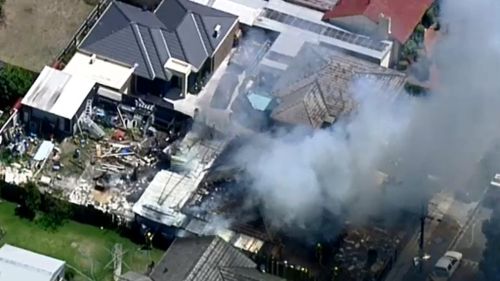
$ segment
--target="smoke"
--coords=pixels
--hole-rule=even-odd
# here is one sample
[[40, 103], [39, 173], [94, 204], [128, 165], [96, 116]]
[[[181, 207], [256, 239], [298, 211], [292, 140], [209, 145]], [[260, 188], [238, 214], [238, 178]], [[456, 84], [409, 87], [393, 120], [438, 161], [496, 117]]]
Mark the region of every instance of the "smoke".
[[[347, 118], [337, 121], [330, 129], [314, 130], [303, 128], [256, 135], [233, 156], [236, 163], [244, 168], [250, 179], [251, 202], [259, 202], [265, 219], [278, 228], [309, 229], [313, 227], [321, 228], [325, 213], [333, 216], [343, 214], [347, 219], [362, 222], [372, 215], [392, 208], [412, 210], [418, 207], [433, 194], [445, 188], [452, 191], [465, 190], [471, 193], [479, 192], [482, 187], [468, 185], [468, 180], [477, 168], [479, 162], [500, 137], [500, 132], [496, 123], [500, 118], [500, 81], [497, 69], [500, 64], [500, 16], [500, 2], [495, 0], [473, 0], [453, 1], [442, 1], [441, 10], [442, 35], [433, 53], [433, 60], [439, 73], [439, 85], [429, 95], [422, 97], [413, 97], [401, 95], [395, 100], [386, 98], [396, 93], [379, 92], [373, 82], [360, 78], [351, 85], [351, 90], [358, 105], [356, 112]], [[382, 189], [377, 179], [379, 170], [387, 174], [392, 180]], [[439, 185], [433, 184], [428, 178], [439, 178]]]
[[[500, 2], [492, 0], [481, 0], [477, 1], [442, 1], [442, 21], [446, 31], [438, 44], [434, 60], [439, 72], [439, 86], [426, 101], [419, 99], [403, 142], [399, 144], [398, 153], [402, 164], [394, 171], [406, 184], [406, 190], [434, 192], [420, 185], [427, 174], [437, 175], [446, 189], [464, 189], [475, 191], [473, 186], [467, 186], [469, 178], [478, 167], [478, 163], [498, 139], [500, 133], [495, 122], [500, 116], [498, 109], [500, 102], [500, 82], [496, 74], [500, 60], [500, 34], [496, 27], [500, 22], [498, 17]], [[419, 192], [411, 192], [417, 196]]]
[[405, 117], [410, 115], [411, 108], [407, 98], [402, 96], [394, 100], [395, 93], [378, 92], [377, 82], [360, 79], [353, 83], [351, 89], [358, 104], [357, 111], [347, 120], [341, 120], [329, 129], [315, 131], [304, 128], [296, 128], [290, 131], [259, 135], [240, 150], [236, 157], [236, 162], [244, 166], [251, 179], [251, 189], [256, 197], [261, 199], [265, 217], [278, 229], [291, 226], [309, 230], [312, 221], [319, 221], [325, 211], [331, 214], [340, 214], [348, 201], [356, 205], [356, 217], [362, 217], [372, 212], [374, 205], [368, 200], [380, 190], [376, 189], [377, 164], [388, 147], [390, 142], [396, 140], [406, 128], [408, 121]]

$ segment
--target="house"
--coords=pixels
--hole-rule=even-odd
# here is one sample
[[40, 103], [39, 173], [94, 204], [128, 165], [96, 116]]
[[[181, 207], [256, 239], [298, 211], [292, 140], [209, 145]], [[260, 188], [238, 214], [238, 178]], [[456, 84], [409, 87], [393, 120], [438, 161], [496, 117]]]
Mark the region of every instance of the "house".
[[285, 281], [284, 279], [271, 275], [260, 272], [257, 268], [257, 265], [247, 256], [220, 238], [215, 236], [209, 236], [198, 238], [179, 238], [174, 241], [160, 261], [156, 264], [148, 278], [151, 278], [146, 280], [144, 275], [126, 273], [130, 276], [135, 276], [136, 279], [121, 279], [128, 281], [150, 280], [159, 281], [268, 281]]
[[[388, 66], [393, 45], [391, 41], [374, 39], [367, 36], [354, 33], [323, 21], [324, 12], [308, 8], [311, 5], [332, 6], [333, 1], [325, 0], [296, 0], [292, 1], [274, 0], [265, 1], [245, 0], [191, 0], [238, 16], [242, 24], [251, 28], [262, 29], [279, 35], [269, 50], [283, 56], [295, 57], [304, 43], [314, 43], [334, 49], [339, 50], [384, 66]], [[286, 66], [274, 60], [267, 60], [263, 62], [279, 70]], [[295, 5], [300, 1], [304, 5]]]
[[408, 40], [421, 20], [426, 11], [430, 8], [435, 0], [408, 0], [404, 1], [396, 0], [339, 0], [335, 6], [324, 14], [323, 20], [345, 29], [356, 33], [363, 34], [376, 38], [385, 39], [389, 38], [395, 41], [391, 63], [396, 60], [401, 46]]
[[64, 274], [65, 262], [33, 252], [5, 244], [0, 249], [0, 281], [26, 280], [33, 281], [60, 281], [64, 280]]
[[42, 71], [21, 102], [22, 106], [22, 119], [27, 126], [28, 131], [37, 134], [45, 134], [57, 136], [64, 136], [71, 135], [78, 130], [78, 122], [84, 112], [85, 108], [95, 92], [95, 81], [85, 77], [77, 76], [46, 66]]
[[406, 80], [406, 75], [398, 71], [382, 67], [378, 65], [337, 52], [333, 52], [324, 48], [320, 48], [310, 44], [302, 49], [296, 61], [289, 66], [286, 73], [275, 86], [274, 95], [279, 103], [274, 108], [270, 116], [277, 124], [292, 125], [300, 125], [315, 128], [319, 128], [331, 125], [338, 119], [348, 114], [356, 108], [356, 103], [353, 98], [352, 87], [354, 82], [361, 78], [376, 81], [376, 85], [388, 93], [397, 93], [403, 90]]
[[119, 94], [129, 94], [168, 108], [167, 99], [177, 99], [196, 91], [202, 80], [207, 78], [226, 58], [233, 46], [233, 41], [238, 28], [238, 21], [236, 16], [185, 0], [164, 0], [152, 11], [117, 1], [112, 1], [93, 27], [78, 46], [78, 51], [66, 67], [70, 73], [79, 73], [95, 79], [101, 85], [115, 91], [115, 96]]

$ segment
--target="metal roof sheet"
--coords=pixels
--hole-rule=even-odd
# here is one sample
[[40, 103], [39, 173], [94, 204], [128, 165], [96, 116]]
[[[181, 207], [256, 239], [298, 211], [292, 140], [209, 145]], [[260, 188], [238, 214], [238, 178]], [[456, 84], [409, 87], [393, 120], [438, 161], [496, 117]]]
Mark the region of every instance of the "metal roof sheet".
[[36, 80], [22, 100], [22, 104], [34, 108], [65, 118], [70, 119], [74, 116], [95, 85], [95, 81], [85, 77], [71, 75], [62, 71], [45, 66]]
[[50, 141], [43, 141], [42, 143], [35, 154], [33, 158], [36, 161], [42, 161], [46, 159], [50, 154], [54, 148], [54, 144]]
[[6, 244], [0, 248], [0, 281], [26, 280], [35, 281], [51, 281], [55, 275], [64, 267], [65, 263], [64, 261], [59, 260]]
[[158, 172], [143, 194], [133, 206], [134, 213], [167, 226], [180, 227], [186, 223], [186, 215], [181, 212], [181, 209], [198, 187], [210, 167], [217, 156], [221, 151], [225, 143], [197, 140], [193, 133], [187, 135], [181, 144], [180, 149], [180, 153], [173, 156], [174, 160], [178, 160], [184, 171], [179, 171], [163, 170]]

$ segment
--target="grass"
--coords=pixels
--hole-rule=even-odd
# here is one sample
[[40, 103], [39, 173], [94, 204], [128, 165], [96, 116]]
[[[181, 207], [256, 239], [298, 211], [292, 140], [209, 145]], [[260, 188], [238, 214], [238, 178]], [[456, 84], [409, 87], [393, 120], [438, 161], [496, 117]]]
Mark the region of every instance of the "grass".
[[83, 0], [6, 0], [3, 6], [4, 16], [4, 20], [0, 27], [0, 60], [37, 72], [41, 70], [44, 65], [52, 63], [55, 58], [66, 45], [91, 11], [93, 6], [88, 4]]
[[[39, 226], [27, 220], [22, 219], [15, 215], [15, 204], [8, 202], [0, 202], [0, 227], [7, 232], [1, 241], [0, 245], [6, 243], [66, 261], [71, 266], [76, 268], [94, 280], [104, 281], [113, 280], [113, 266], [111, 262], [111, 250], [116, 243], [122, 244], [124, 253], [122, 274], [130, 270], [144, 273], [151, 261], [157, 262], [163, 254], [160, 250], [144, 251], [140, 250], [140, 246], [112, 231], [104, 230], [91, 226], [70, 221], [56, 231], [46, 231]], [[74, 280], [90, 280], [77, 273]]]

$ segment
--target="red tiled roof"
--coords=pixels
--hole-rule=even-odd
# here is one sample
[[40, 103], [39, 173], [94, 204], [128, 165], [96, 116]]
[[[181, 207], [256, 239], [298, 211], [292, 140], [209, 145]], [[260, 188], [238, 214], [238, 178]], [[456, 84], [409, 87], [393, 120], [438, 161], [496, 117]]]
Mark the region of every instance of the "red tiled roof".
[[363, 15], [373, 21], [378, 23], [381, 14], [391, 18], [391, 36], [398, 41], [402, 43], [407, 41], [420, 21], [426, 10], [430, 7], [434, 0], [339, 0], [336, 6], [331, 10], [325, 13], [323, 17], [323, 20], [359, 15]]

